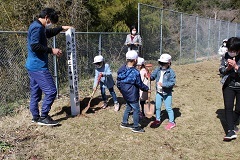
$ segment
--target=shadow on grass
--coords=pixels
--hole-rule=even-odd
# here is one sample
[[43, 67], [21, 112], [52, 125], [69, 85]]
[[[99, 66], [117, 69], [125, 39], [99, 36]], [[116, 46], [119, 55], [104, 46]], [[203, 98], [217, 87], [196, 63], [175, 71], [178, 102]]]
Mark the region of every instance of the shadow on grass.
[[[141, 127], [143, 128], [148, 126], [148, 124], [155, 120], [155, 117], [153, 116], [150, 118], [146, 118], [146, 117], [140, 121]], [[181, 114], [181, 113], [179, 108], [173, 108], [174, 116], [175, 120], [182, 115]], [[161, 113], [161, 122], [162, 122], [167, 119], [168, 119], [168, 115], [166, 110], [162, 110]]]
[[225, 110], [223, 109], [219, 109], [216, 111], [217, 117], [217, 119], [218, 117], [220, 121], [223, 128], [226, 134], [227, 132], [228, 131], [226, 122], [225, 117]]
[[[98, 106], [100, 105], [98, 104], [102, 103], [102, 99], [101, 96], [97, 96], [99, 97], [95, 97], [91, 100], [89, 109], [88, 110], [86, 113], [89, 114], [93, 114], [102, 108]], [[55, 120], [61, 122], [59, 121], [67, 120], [69, 118], [73, 118], [77, 116], [71, 116], [71, 106], [63, 106], [61, 110], [61, 111], [58, 112], [52, 115], [51, 117], [57, 116], [65, 114], [65, 117]], [[90, 100], [90, 97], [85, 97], [84, 99], [80, 100], [80, 113], [82, 113], [82, 110], [86, 108], [87, 107]], [[125, 101], [122, 97], [118, 97], [118, 101], [120, 106], [120, 109], [124, 103], [125, 105]], [[112, 101], [112, 97], [108, 102], [108, 106], [109, 105], [113, 106], [114, 104], [113, 99]], [[107, 96], [108, 100], [110, 97], [111, 96]]]
[[[174, 116], [175, 121], [177, 118], [181, 116], [181, 113], [179, 108], [173, 108]], [[162, 110], [161, 113], [161, 120], [162, 122], [167, 119], [168, 119], [168, 114], [166, 110]]]
[[[94, 98], [93, 98], [90, 103], [90, 106], [87, 112], [87, 114], [91, 114], [96, 112], [97, 111], [101, 109], [101, 107], [100, 107], [101, 105], [102, 102], [103, 104], [101, 96], [99, 96]], [[81, 110], [81, 111], [88, 106], [88, 105], [90, 98], [85, 98], [80, 102]], [[117, 97], [120, 108], [125, 104], [125, 100], [121, 97]], [[108, 102], [108, 106], [112, 106], [114, 105], [113, 98], [112, 100], [111, 96], [107, 95], [107, 99], [109, 99]], [[100, 104], [100, 106], [98, 106], [99, 104]]]

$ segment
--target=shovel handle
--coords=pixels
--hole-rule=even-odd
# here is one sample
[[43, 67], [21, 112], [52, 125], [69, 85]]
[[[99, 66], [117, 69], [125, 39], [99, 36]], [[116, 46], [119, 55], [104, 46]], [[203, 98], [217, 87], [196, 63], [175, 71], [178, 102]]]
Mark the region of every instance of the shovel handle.
[[82, 113], [84, 116], [90, 107], [90, 104], [92, 100], [94, 95], [96, 92], [100, 82], [102, 76], [99, 76], [97, 82], [97, 84], [91, 95], [90, 99], [88, 103], [87, 107], [82, 110]]

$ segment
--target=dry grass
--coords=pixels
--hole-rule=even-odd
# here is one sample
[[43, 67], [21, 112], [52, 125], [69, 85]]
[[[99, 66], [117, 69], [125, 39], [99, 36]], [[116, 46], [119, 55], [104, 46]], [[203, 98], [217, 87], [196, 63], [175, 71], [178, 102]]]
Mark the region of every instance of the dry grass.
[[[57, 127], [42, 127], [31, 123], [31, 119], [30, 112], [26, 109], [21, 109], [15, 116], [2, 118], [0, 122], [0, 141], [15, 146], [10, 149], [0, 152], [0, 159], [18, 159], [57, 159], [61, 160], [72, 159], [108, 159], [112, 160], [119, 159], [150, 159], [154, 160], [169, 159], [182, 159], [186, 160], [197, 159], [240, 159], [239, 150], [240, 146], [239, 139], [229, 142], [223, 142], [224, 130], [224, 117], [222, 96], [218, 73], [219, 60], [211, 60], [193, 64], [178, 66], [172, 66], [176, 73], [177, 77], [177, 85], [174, 89], [173, 96], [173, 107], [175, 112], [177, 127], [168, 132], [164, 128], [167, 122], [166, 112], [163, 110], [163, 117], [165, 120], [159, 128], [153, 129], [149, 127], [150, 121], [145, 121], [145, 134], [132, 133], [130, 129], [123, 129], [119, 126], [122, 119], [123, 112], [125, 108], [123, 104], [120, 111], [116, 113], [112, 108], [103, 110], [99, 110], [98, 104], [100, 98], [96, 98], [92, 104], [95, 109], [95, 113], [89, 113], [88, 118], [84, 117], [74, 117], [68, 116], [69, 108], [69, 97], [63, 97], [55, 101], [51, 113], [53, 119], [57, 119], [61, 121], [61, 126]], [[86, 105], [88, 98], [82, 99], [82, 105]], [[119, 100], [123, 101], [118, 92]]]

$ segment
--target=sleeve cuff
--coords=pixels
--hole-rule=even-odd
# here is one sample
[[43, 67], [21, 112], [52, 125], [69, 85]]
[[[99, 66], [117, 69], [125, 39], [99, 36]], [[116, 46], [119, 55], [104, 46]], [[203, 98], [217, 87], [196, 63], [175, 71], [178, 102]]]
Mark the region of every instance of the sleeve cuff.
[[52, 53], [52, 48], [48, 48], [47, 51], [48, 53]]

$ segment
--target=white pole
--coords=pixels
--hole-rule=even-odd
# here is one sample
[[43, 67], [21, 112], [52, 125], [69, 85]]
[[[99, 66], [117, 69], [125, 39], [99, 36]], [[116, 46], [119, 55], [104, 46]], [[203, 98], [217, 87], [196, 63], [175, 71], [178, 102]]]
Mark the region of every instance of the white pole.
[[71, 110], [71, 114], [74, 116], [80, 114], [80, 106], [78, 92], [78, 77], [77, 64], [76, 51], [75, 34], [75, 30], [73, 27], [72, 29], [68, 29], [65, 33], [66, 37], [66, 47], [68, 66], [68, 72], [69, 84], [70, 92]]

